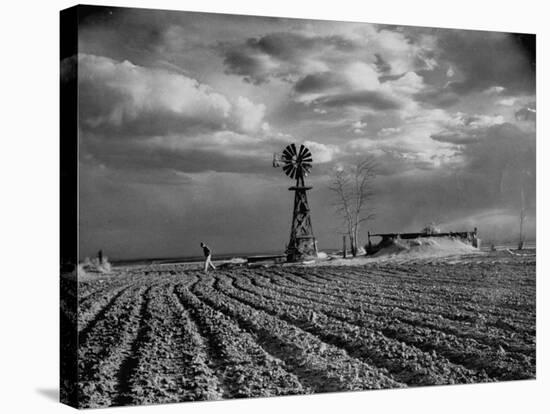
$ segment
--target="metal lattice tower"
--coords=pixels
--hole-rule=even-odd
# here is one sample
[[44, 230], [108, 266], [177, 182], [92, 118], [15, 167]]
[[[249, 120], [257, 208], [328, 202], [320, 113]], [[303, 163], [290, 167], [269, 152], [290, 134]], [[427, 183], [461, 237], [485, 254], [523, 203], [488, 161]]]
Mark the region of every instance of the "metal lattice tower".
[[311, 152], [304, 145], [300, 145], [298, 152], [294, 143], [287, 146], [283, 151], [280, 157], [274, 155], [274, 166], [277, 167], [281, 162], [283, 164], [282, 168], [286, 175], [292, 179], [296, 179], [296, 184], [288, 189], [295, 192], [293, 214], [290, 236], [290, 240], [286, 250], [287, 260], [292, 262], [317, 256], [317, 248], [311, 222], [310, 210], [307, 198], [307, 191], [313, 188], [310, 186], [305, 186], [304, 177], [310, 173], [312, 166], [312, 159]]

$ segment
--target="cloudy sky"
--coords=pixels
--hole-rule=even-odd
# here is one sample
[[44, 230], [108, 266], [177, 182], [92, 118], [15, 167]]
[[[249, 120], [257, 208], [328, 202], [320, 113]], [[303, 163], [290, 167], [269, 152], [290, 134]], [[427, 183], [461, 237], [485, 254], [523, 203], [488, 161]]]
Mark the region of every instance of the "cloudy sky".
[[351, 23], [96, 7], [84, 7], [80, 12], [79, 55], [61, 61], [62, 80], [67, 83], [76, 72], [70, 69], [78, 62], [80, 249], [80, 258], [94, 254], [100, 248], [113, 258], [164, 257], [201, 254], [198, 243], [205, 239], [217, 253], [282, 251], [289, 236], [292, 201], [289, 179], [271, 165], [272, 154], [292, 142], [305, 143], [313, 152], [314, 168], [308, 180], [315, 188], [309, 193], [314, 231], [321, 249], [339, 246], [341, 223], [333, 208], [334, 197], [328, 189], [331, 171], [365, 157], [374, 157], [377, 163], [376, 198], [371, 206], [377, 217], [365, 226], [372, 231], [418, 231], [431, 221], [450, 231], [479, 227], [483, 239], [517, 240], [522, 187], [528, 212], [527, 227], [529, 238], [535, 238], [535, 73], [534, 36], [502, 33]]

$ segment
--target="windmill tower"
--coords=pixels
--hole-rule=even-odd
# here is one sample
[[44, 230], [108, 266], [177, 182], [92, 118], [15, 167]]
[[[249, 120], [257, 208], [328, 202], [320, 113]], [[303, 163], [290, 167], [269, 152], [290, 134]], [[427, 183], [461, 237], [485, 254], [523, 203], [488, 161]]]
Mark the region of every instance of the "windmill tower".
[[296, 144], [292, 143], [286, 147], [280, 155], [274, 153], [273, 164], [274, 167], [279, 167], [282, 163], [282, 168], [286, 175], [292, 179], [296, 179], [296, 184], [288, 189], [295, 192], [293, 214], [290, 236], [290, 240], [286, 249], [287, 261], [292, 262], [317, 256], [317, 248], [311, 222], [310, 211], [307, 198], [307, 191], [313, 188], [310, 186], [305, 186], [304, 177], [310, 173], [312, 166], [312, 159], [311, 152], [304, 145], [300, 145], [299, 152], [296, 148]]

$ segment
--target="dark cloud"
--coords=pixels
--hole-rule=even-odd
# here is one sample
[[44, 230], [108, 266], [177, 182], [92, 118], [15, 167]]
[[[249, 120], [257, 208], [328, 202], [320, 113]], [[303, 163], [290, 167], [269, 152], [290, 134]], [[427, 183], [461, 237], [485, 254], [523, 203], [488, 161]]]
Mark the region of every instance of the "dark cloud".
[[332, 48], [344, 51], [351, 51], [355, 49], [355, 44], [350, 40], [342, 36], [335, 35], [331, 36], [307, 36], [295, 33], [286, 32], [282, 33], [272, 33], [256, 38], [251, 38], [246, 41], [247, 46], [260, 51], [265, 54], [281, 60], [291, 60], [301, 57], [303, 52], [310, 53], [317, 50], [327, 48]]
[[469, 144], [476, 142], [480, 139], [479, 134], [475, 133], [466, 134], [461, 132], [447, 131], [430, 135], [431, 139], [440, 142], [456, 144], [460, 145]]
[[391, 65], [385, 60], [384, 60], [380, 54], [376, 53], [375, 56], [376, 59], [375, 64], [377, 68], [377, 69], [381, 74], [385, 74], [391, 71]]
[[394, 98], [378, 91], [361, 91], [357, 92], [354, 92], [330, 95], [315, 100], [314, 104], [323, 106], [332, 107], [347, 106], [366, 107], [377, 110], [388, 110], [399, 109], [401, 106], [400, 102]]
[[496, 207], [498, 203], [503, 201], [503, 196], [508, 192], [513, 202], [517, 201], [519, 191], [518, 187], [526, 185], [534, 198], [535, 173], [536, 169], [535, 143], [536, 141], [534, 132], [525, 132], [515, 125], [508, 123], [468, 129], [462, 128], [448, 131], [438, 134], [432, 135], [432, 139], [461, 145], [461, 149], [458, 153], [463, 159], [461, 166], [462, 171], [474, 177], [485, 185], [485, 196], [492, 207]]
[[403, 74], [398, 74], [396, 75], [382, 75], [378, 77], [379, 81], [383, 83], [389, 81], [393, 81], [397, 80], [402, 77], [403, 77]]
[[259, 84], [269, 81], [269, 72], [265, 66], [265, 63], [255, 55], [251, 55], [244, 51], [239, 49], [230, 49], [225, 54], [224, 63], [226, 67], [225, 73], [242, 76], [245, 81], [250, 83]]
[[267, 145], [263, 143], [244, 145], [241, 150], [235, 149], [231, 152], [224, 150], [223, 145], [213, 145], [208, 147], [198, 144], [179, 147], [166, 143], [150, 140], [106, 139], [87, 135], [81, 140], [80, 149], [80, 162], [106, 167], [118, 171], [125, 171], [141, 183], [145, 175], [155, 176], [152, 172], [165, 172], [170, 171], [182, 173], [214, 172], [251, 173], [262, 175], [269, 175], [274, 172], [269, 168], [272, 154], [280, 150], [287, 143], [276, 141]]
[[340, 76], [332, 72], [323, 72], [321, 73], [309, 74], [299, 80], [294, 86], [294, 90], [299, 93], [303, 93], [320, 92], [332, 87], [340, 85], [345, 81]]
[[245, 81], [257, 84], [266, 82], [273, 77], [288, 80], [290, 76], [301, 75], [300, 64], [311, 55], [320, 51], [324, 53], [339, 52], [349, 52], [355, 50], [356, 46], [354, 42], [342, 36], [335, 35], [331, 36], [309, 36], [289, 32], [279, 33], [275, 32], [258, 37], [247, 39], [244, 43], [234, 44], [223, 42], [218, 45], [224, 58], [225, 73], [242, 76]]
[[505, 88], [505, 93], [512, 94], [535, 94], [535, 57], [526, 44], [534, 43], [534, 35], [521, 35], [525, 42], [519, 42], [517, 35], [504, 33], [454, 30], [441, 30], [438, 41], [439, 51], [438, 59], [449, 63], [456, 67], [458, 74], [462, 79], [452, 80], [449, 85], [452, 90], [460, 94], [481, 91], [494, 86], [500, 86]]
[[536, 121], [536, 102], [532, 102], [527, 105], [526, 105], [515, 112], [515, 119], [518, 121]]
[[[509, 169], [521, 174], [524, 172], [531, 172], [534, 174], [536, 161], [535, 154], [535, 136], [534, 132], [525, 132], [515, 125], [508, 123], [490, 126], [483, 131], [483, 136], [471, 145], [466, 146], [463, 152], [466, 162], [466, 168], [471, 171], [488, 173], [490, 175], [493, 173], [500, 174]], [[481, 135], [480, 130], [475, 133]]]
[[431, 88], [417, 93], [413, 95], [413, 99], [435, 108], [447, 108], [452, 106], [456, 104], [460, 101], [460, 96], [455, 92], [446, 88], [439, 89], [435, 89]]

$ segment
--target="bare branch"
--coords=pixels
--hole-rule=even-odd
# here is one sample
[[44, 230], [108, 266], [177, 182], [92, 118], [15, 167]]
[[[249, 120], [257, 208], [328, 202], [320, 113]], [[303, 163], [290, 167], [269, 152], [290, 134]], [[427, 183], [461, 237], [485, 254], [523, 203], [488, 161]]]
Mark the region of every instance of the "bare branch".
[[374, 197], [373, 182], [376, 175], [376, 171], [377, 167], [375, 161], [372, 157], [368, 157], [357, 162], [353, 165], [348, 166], [347, 168], [338, 170], [333, 173], [333, 182], [328, 188], [335, 193], [336, 202], [334, 206], [336, 211], [342, 218], [352, 244], [352, 251], [355, 252], [358, 246], [358, 234], [360, 225], [365, 222], [374, 218], [373, 208], [370, 205]]

